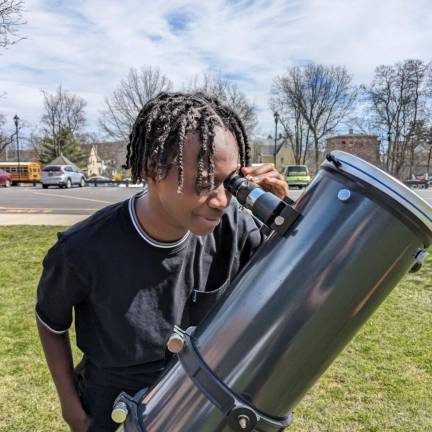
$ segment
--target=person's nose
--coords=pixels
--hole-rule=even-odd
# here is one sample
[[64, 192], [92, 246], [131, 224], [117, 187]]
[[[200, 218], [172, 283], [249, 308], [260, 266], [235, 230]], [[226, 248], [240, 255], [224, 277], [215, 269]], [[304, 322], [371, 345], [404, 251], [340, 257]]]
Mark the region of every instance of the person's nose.
[[224, 187], [222, 182], [220, 185], [210, 192], [208, 200], [208, 206], [212, 208], [222, 210], [228, 207], [231, 199], [231, 194]]

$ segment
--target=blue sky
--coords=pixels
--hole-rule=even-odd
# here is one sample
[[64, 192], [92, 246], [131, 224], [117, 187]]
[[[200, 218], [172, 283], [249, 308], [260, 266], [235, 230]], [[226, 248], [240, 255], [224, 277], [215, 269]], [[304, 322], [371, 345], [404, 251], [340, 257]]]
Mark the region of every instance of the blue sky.
[[6, 91], [6, 98], [0, 99], [0, 111], [13, 125], [12, 118], [16, 113], [34, 128], [40, 118], [42, 101], [41, 90], [54, 91], [61, 82], [64, 89], [80, 95], [87, 101], [88, 131], [97, 131], [97, 121], [105, 97], [110, 95], [131, 67], [155, 66], [167, 75], [178, 89], [204, 73], [216, 73], [233, 80], [258, 107], [259, 133], [265, 135], [273, 131], [273, 121], [268, 102], [272, 79], [291, 65], [312, 61], [321, 63], [346, 65], [357, 84], [370, 81], [377, 64], [388, 64], [414, 57], [432, 61], [432, 2], [428, 0], [215, 0], [202, 1], [92, 0], [61, 1], [57, 0], [26, 0], [25, 18], [29, 23], [21, 29], [27, 39], [0, 53], [0, 94]]

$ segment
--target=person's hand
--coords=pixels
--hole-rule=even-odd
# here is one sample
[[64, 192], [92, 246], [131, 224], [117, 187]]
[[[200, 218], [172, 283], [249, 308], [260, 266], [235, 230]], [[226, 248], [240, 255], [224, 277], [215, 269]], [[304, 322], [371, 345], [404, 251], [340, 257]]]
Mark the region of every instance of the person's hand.
[[247, 180], [251, 181], [261, 187], [265, 190], [274, 194], [282, 199], [288, 195], [289, 191], [288, 185], [283, 176], [275, 169], [274, 164], [270, 163], [266, 163], [259, 166], [253, 167], [244, 167], [240, 170]]
[[73, 420], [72, 422], [68, 422], [71, 432], [88, 432], [90, 429], [91, 424], [91, 420], [90, 417], [86, 416], [85, 418]]
[[88, 432], [90, 429], [91, 419], [83, 409], [79, 409], [80, 413], [63, 413], [63, 418], [70, 428], [71, 432]]

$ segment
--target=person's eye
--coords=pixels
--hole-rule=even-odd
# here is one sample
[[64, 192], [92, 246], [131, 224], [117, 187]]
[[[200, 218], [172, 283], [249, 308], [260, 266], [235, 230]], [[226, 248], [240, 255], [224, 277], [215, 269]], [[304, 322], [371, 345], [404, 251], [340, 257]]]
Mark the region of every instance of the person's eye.
[[209, 179], [205, 178], [203, 178], [201, 184], [202, 191], [203, 190], [210, 190], [210, 183]]
[[218, 188], [222, 182], [220, 180], [216, 179], [214, 180], [214, 184], [213, 188], [211, 187], [210, 180], [208, 179], [203, 178], [201, 185], [201, 189], [204, 191], [210, 191]]

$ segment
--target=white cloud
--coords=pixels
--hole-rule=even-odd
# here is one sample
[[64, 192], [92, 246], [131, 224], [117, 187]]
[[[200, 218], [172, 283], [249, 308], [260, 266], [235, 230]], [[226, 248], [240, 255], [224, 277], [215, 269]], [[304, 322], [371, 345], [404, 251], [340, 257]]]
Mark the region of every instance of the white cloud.
[[7, 92], [7, 98], [0, 101], [0, 111], [8, 116], [15, 112], [35, 125], [42, 114], [40, 89], [53, 91], [61, 82], [64, 88], [87, 98], [90, 123], [94, 127], [105, 96], [110, 94], [131, 66], [140, 67], [146, 65], [158, 66], [179, 87], [204, 71], [218, 71], [240, 77], [239, 85], [259, 107], [260, 129], [264, 134], [273, 130], [272, 116], [266, 107], [272, 78], [290, 65], [309, 60], [330, 64], [345, 64], [358, 83], [369, 81], [377, 64], [392, 63], [412, 56], [429, 61], [432, 36], [432, 6], [429, 0], [298, 0], [213, 0], [209, 2], [169, 0], [161, 2], [126, 0], [122, 2], [97, 0], [77, 1], [27, 0], [27, 25], [22, 30], [29, 38], [1, 53], [0, 89]]

